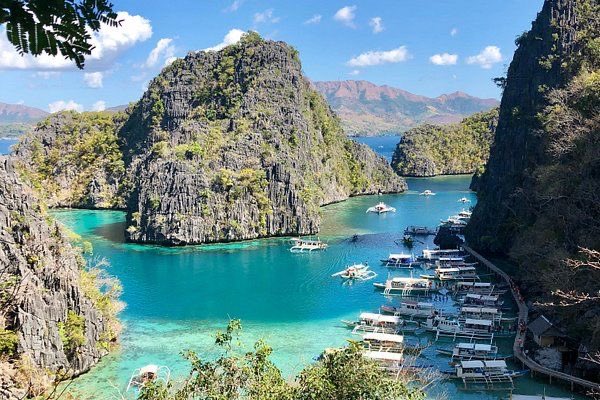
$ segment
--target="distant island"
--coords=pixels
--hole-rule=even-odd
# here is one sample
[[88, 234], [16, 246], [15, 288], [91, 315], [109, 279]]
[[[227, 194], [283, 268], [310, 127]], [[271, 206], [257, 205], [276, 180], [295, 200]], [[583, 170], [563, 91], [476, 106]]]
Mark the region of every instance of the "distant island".
[[391, 163], [393, 169], [401, 176], [429, 177], [439, 175], [466, 174], [480, 173], [483, 169], [488, 158], [498, 120], [498, 108], [489, 111], [477, 113], [464, 119], [459, 123], [443, 125], [424, 124], [409, 130], [403, 135], [394, 152]]
[[351, 136], [370, 136], [386, 134], [398, 134], [423, 123], [427, 123], [439, 125], [459, 122], [465, 117], [477, 112], [486, 111], [499, 105], [497, 99], [481, 99], [462, 92], [457, 92], [433, 98], [418, 95], [396, 88], [385, 85], [379, 86], [367, 81], [346, 80], [348, 81], [317, 81], [313, 83], [317, 90], [325, 96], [328, 102], [340, 118], [345, 132]]
[[36, 123], [49, 115], [49, 113], [40, 109], [20, 104], [10, 104], [0, 102], [0, 138], [15, 138], [20, 136], [24, 133], [33, 128]]

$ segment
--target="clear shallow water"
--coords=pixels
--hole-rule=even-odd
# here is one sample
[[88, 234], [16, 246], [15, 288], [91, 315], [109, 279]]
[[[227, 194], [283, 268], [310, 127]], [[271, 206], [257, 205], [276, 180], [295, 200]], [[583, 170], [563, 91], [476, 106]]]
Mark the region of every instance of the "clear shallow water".
[[[406, 225], [435, 225], [443, 218], [464, 208], [456, 201], [463, 196], [476, 200], [474, 194], [468, 191], [470, 177], [457, 176], [425, 179], [410, 179], [407, 194], [359, 197], [323, 208], [322, 238], [330, 244], [328, 251], [311, 254], [291, 254], [287, 240], [282, 238], [251, 241], [236, 244], [166, 248], [122, 243], [124, 213], [111, 211], [60, 211], [55, 214], [58, 219], [94, 244], [94, 255], [107, 257], [111, 263], [110, 272], [120, 278], [124, 289], [122, 299], [128, 304], [122, 316], [125, 326], [120, 350], [106, 358], [89, 373], [77, 379], [70, 389], [79, 399], [116, 399], [116, 388], [123, 389], [133, 369], [151, 363], [171, 366], [175, 377], [185, 374], [187, 365], [178, 353], [191, 348], [206, 357], [214, 356], [214, 332], [224, 327], [229, 317], [242, 319], [243, 327], [242, 341], [248, 345], [262, 337], [275, 349], [273, 359], [290, 379], [326, 347], [340, 346], [353, 336], [339, 323], [340, 319], [352, 319], [362, 311], [370, 311], [389, 301], [373, 289], [371, 281], [347, 286], [329, 275], [352, 263], [367, 261], [380, 276], [374, 280], [384, 280], [389, 272], [376, 261], [390, 253], [405, 250], [394, 243]], [[436, 390], [447, 392], [450, 398], [471, 399], [497, 399], [506, 397], [506, 392], [464, 392], [452, 383], [445, 383]], [[395, 214], [381, 215], [365, 214], [365, 209], [382, 200], [398, 209]], [[543, 382], [522, 378], [517, 383], [520, 392], [534, 394], [543, 392]], [[447, 359], [438, 357], [431, 347], [422, 363], [447, 368]], [[426, 198], [417, 194], [426, 187], [438, 195]], [[510, 348], [510, 340], [498, 340], [506, 353]], [[564, 394], [561, 390], [548, 387], [547, 394]], [[448, 309], [453, 306], [448, 302], [438, 302], [438, 306]], [[431, 243], [415, 245], [416, 253]], [[354, 234], [360, 235], [356, 242], [348, 240]]]

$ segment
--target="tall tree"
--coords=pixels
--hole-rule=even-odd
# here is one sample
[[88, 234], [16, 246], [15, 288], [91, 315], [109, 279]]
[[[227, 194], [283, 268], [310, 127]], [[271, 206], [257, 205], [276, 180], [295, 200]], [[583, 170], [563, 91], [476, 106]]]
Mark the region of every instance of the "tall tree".
[[113, 26], [118, 26], [117, 14], [113, 10], [113, 4], [106, 0], [0, 0], [0, 24], [6, 24], [6, 32], [8, 39], [21, 55], [28, 53], [37, 56], [44, 53], [53, 56], [60, 55], [74, 62], [78, 68], [83, 69], [86, 56], [91, 54], [94, 47], [91, 41], [92, 33], [100, 30], [102, 24]]

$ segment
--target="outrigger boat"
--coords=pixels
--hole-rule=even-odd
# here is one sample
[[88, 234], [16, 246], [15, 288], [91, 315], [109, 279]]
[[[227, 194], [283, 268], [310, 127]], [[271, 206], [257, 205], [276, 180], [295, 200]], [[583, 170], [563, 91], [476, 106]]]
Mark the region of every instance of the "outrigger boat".
[[460, 310], [459, 319], [477, 319], [490, 320], [497, 324], [501, 323], [503, 320], [502, 316], [502, 312], [497, 309], [493, 307], [467, 306], [463, 306]]
[[506, 359], [511, 358], [511, 355], [503, 356], [498, 356], [498, 347], [490, 344], [468, 343], [457, 343], [453, 349], [445, 349], [439, 348], [435, 350], [441, 355], [450, 356], [454, 360], [483, 360]]
[[390, 212], [396, 212], [396, 208], [389, 206], [382, 202], [380, 202], [375, 206], [368, 208], [366, 212], [369, 213], [375, 213], [380, 214]]
[[459, 257], [465, 255], [463, 251], [459, 249], [447, 249], [443, 250], [439, 249], [424, 249], [421, 256], [417, 257], [420, 259], [425, 261], [432, 262], [439, 260], [446, 257]]
[[488, 295], [468, 293], [463, 298], [458, 301], [466, 306], [467, 305], [471, 305], [491, 307], [495, 307], [500, 308], [504, 303], [504, 301], [500, 299], [499, 295], [491, 294], [493, 295]]
[[405, 229], [404, 234], [406, 235], [423, 236], [434, 235], [438, 232], [436, 230], [427, 228], [426, 226], [409, 226]]
[[457, 295], [474, 294], [485, 294], [489, 295], [494, 294], [503, 294], [507, 291], [503, 289], [496, 289], [496, 286], [494, 284], [487, 282], [464, 281], [460, 281], [455, 284], [452, 288], [453, 292]]
[[468, 198], [464, 197], [463, 197], [458, 200], [458, 201], [462, 203], [468, 203], [471, 201]]
[[437, 194], [433, 192], [432, 191], [427, 189], [428, 190], [425, 190], [418, 195], [428, 196], [432, 196]]
[[455, 280], [468, 281], [476, 281], [480, 280], [475, 267], [473, 266], [460, 266], [456, 267], [440, 267], [436, 269], [436, 275], [438, 280], [445, 281]]
[[366, 350], [363, 354], [364, 357], [371, 359], [377, 362], [383, 370], [391, 373], [395, 373], [402, 369], [404, 361], [403, 353], [396, 352], [376, 351]]
[[400, 253], [398, 254], [390, 253], [387, 259], [380, 259], [381, 263], [387, 267], [394, 268], [412, 268], [416, 265], [420, 265], [420, 263], [416, 261], [413, 255]]
[[529, 371], [525, 370], [518, 371], [512, 370], [508, 370], [505, 360], [463, 360], [458, 363], [453, 371], [439, 371], [450, 379], [461, 379], [465, 383], [465, 387], [468, 383], [477, 384], [485, 384], [489, 386], [495, 383], [502, 383], [504, 382], [513, 383], [512, 379], [518, 377], [526, 375]]
[[419, 353], [430, 345], [429, 344], [423, 345], [419, 343], [415, 344], [407, 344], [403, 335], [370, 332], [363, 335], [363, 342], [366, 348], [372, 351], [399, 352]]
[[310, 240], [298, 238], [294, 238], [290, 241], [294, 244], [290, 249], [291, 252], [310, 252], [315, 251], [324, 250], [329, 246], [323, 242], [319, 240]]
[[438, 290], [433, 281], [425, 279], [404, 277], [395, 277], [389, 279], [384, 283], [377, 282], [373, 284], [376, 288], [383, 289], [385, 295], [395, 292], [402, 292], [402, 294], [408, 294], [414, 292], [426, 293], [433, 292], [437, 292]]
[[492, 339], [495, 335], [504, 336], [508, 336], [501, 333], [497, 333], [493, 321], [489, 320], [475, 319], [465, 319], [464, 321], [460, 321], [457, 319], [451, 319], [444, 317], [436, 316], [427, 319], [425, 329], [428, 331], [437, 333], [438, 338], [440, 335], [444, 336], [463, 337], [475, 339]]
[[153, 382], [162, 381], [165, 385], [169, 382], [171, 370], [165, 366], [160, 366], [151, 364], [134, 370], [127, 385], [126, 392], [133, 390], [138, 390], [142, 388], [147, 384]]
[[[342, 323], [348, 327], [353, 329], [353, 333], [371, 332], [395, 334], [403, 330], [406, 324], [400, 317], [375, 313], [364, 312], [360, 314], [357, 321], [342, 320]], [[413, 328], [410, 330], [414, 330], [417, 328]]]
[[373, 279], [378, 275], [373, 271], [369, 270], [369, 266], [365, 264], [355, 264], [348, 267], [341, 271], [335, 273], [330, 276], [334, 277], [338, 276], [346, 280], [359, 280], [363, 281]]
[[427, 318], [431, 316], [440, 314], [440, 311], [436, 309], [432, 303], [422, 302], [408, 301], [404, 301], [398, 306], [383, 305], [379, 308], [381, 312], [399, 316], [402, 316], [416, 318]]

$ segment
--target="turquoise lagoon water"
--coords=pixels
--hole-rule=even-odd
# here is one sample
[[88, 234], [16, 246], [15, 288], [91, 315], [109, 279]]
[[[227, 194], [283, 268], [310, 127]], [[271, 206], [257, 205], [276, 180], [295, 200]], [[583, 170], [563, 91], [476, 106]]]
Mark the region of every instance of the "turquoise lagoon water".
[[[286, 238], [258, 240], [232, 244], [170, 248], [123, 243], [124, 213], [111, 211], [58, 211], [55, 217], [93, 243], [95, 256], [107, 258], [111, 264], [109, 272], [120, 279], [124, 289], [122, 299], [128, 304], [121, 316], [125, 326], [119, 350], [106, 358], [90, 372], [75, 380], [69, 389], [79, 399], [111, 399], [124, 388], [132, 371], [136, 368], [151, 363], [170, 366], [176, 379], [186, 373], [187, 364], [178, 353], [191, 348], [206, 357], [215, 357], [214, 332], [226, 325], [228, 318], [241, 318], [243, 325], [242, 341], [248, 345], [262, 337], [274, 348], [274, 361], [290, 379], [325, 348], [342, 345], [353, 335], [339, 323], [341, 319], [352, 319], [362, 311], [376, 310], [382, 303], [398, 301], [387, 299], [373, 289], [372, 281], [347, 286], [330, 275], [352, 263], [367, 261], [379, 275], [375, 280], [384, 280], [389, 272], [377, 262], [391, 252], [409, 251], [393, 243], [407, 225], [435, 225], [443, 218], [464, 208], [457, 200], [465, 196], [476, 202], [474, 194], [468, 190], [469, 176], [409, 180], [409, 191], [403, 194], [359, 197], [323, 208], [323, 225], [320, 238], [330, 243], [327, 251], [311, 254], [291, 254]], [[507, 392], [465, 392], [450, 382], [435, 387], [435, 393], [446, 392], [450, 398], [473, 399], [506, 399]], [[544, 382], [521, 377], [517, 384], [520, 393], [542, 393]], [[380, 200], [397, 208], [396, 214], [380, 215], [366, 214], [365, 210]], [[432, 348], [427, 350], [422, 363], [448, 368], [448, 360], [437, 356]], [[426, 188], [437, 192], [437, 196], [425, 197], [417, 194]], [[560, 389], [547, 387], [547, 394], [564, 394]], [[510, 339], [499, 343], [506, 352], [510, 349]], [[437, 301], [439, 307], [452, 308], [451, 302]], [[429, 242], [415, 246], [414, 252], [433, 244]], [[356, 241], [349, 240], [354, 234], [359, 235]], [[420, 338], [427, 341], [427, 333]], [[398, 275], [409, 273], [393, 272]]]

